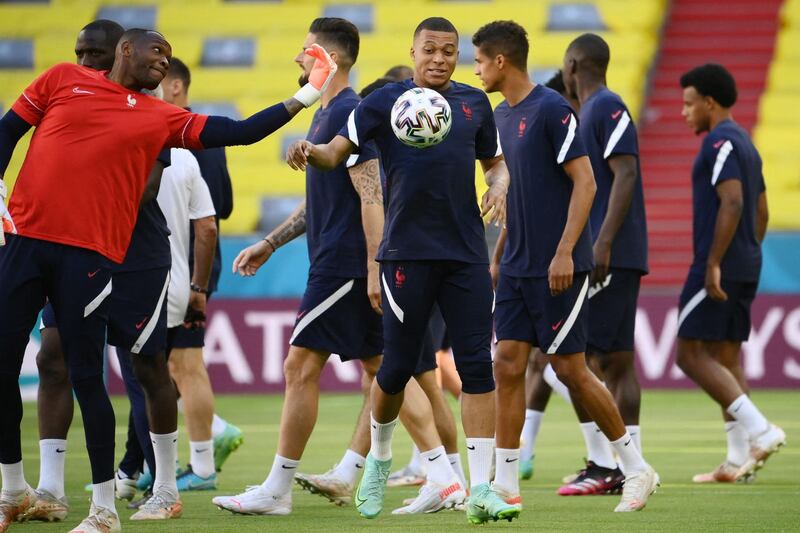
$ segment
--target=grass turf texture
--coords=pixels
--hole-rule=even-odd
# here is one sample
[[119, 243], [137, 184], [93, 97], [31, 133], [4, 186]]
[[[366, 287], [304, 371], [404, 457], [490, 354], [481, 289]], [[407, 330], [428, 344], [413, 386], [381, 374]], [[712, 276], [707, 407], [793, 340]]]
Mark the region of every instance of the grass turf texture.
[[[796, 531], [800, 496], [800, 436], [800, 393], [756, 391], [752, 397], [767, 416], [786, 430], [789, 446], [772, 458], [753, 485], [695, 485], [690, 481], [693, 474], [710, 470], [725, 458], [725, 436], [718, 408], [702, 393], [647, 391], [643, 399], [642, 424], [646, 458], [661, 474], [662, 485], [643, 513], [613, 514], [619, 496], [563, 497], [555, 495], [562, 476], [578, 469], [585, 451], [573, 412], [560, 398], [553, 396], [543, 423], [536, 455], [534, 479], [521, 482], [524, 509], [519, 521], [487, 524], [487, 529], [537, 529], [543, 531], [612, 530], [633, 531]], [[129, 522], [130, 511], [118, 502], [124, 532], [261, 531], [361, 531], [373, 529], [400, 531], [447, 531], [470, 528], [463, 513], [448, 511], [422, 516], [392, 516], [389, 512], [415, 493], [413, 488], [388, 489], [384, 514], [371, 522], [359, 517], [353, 507], [340, 508], [295, 486], [293, 494], [293, 513], [287, 517], [236, 516], [218, 510], [210, 501], [213, 495], [240, 493], [246, 485], [261, 483], [270, 468], [275, 450], [282, 398], [278, 396], [230, 396], [217, 398], [217, 411], [245, 431], [245, 443], [226, 463], [219, 479], [219, 491], [183, 493], [184, 517], [166, 522]], [[313, 473], [325, 471], [341, 457], [348, 443], [361, 399], [355, 395], [323, 395], [317, 424], [299, 471]], [[12, 532], [68, 531], [86, 515], [89, 496], [82, 490], [90, 475], [80, 416], [76, 415], [70, 436], [66, 472], [68, 496], [72, 505], [70, 516], [64, 524], [25, 523], [11, 525]], [[38, 478], [38, 448], [35, 404], [26, 404], [23, 425], [23, 449], [26, 477], [33, 486]], [[121, 457], [126, 432], [127, 400], [118, 398], [114, 402], [117, 415], [117, 458]], [[397, 429], [394, 466], [401, 467], [409, 456], [411, 443], [403, 429]], [[188, 439], [182, 425], [179, 448], [182, 465], [188, 460]], [[459, 442], [465, 469], [466, 457], [461, 438]]]

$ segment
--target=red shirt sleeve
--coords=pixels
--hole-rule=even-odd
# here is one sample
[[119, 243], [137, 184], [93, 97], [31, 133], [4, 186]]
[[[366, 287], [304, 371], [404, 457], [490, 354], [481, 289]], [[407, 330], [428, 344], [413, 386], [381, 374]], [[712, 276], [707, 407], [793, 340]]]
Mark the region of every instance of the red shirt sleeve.
[[169, 130], [169, 136], [165, 144], [170, 147], [190, 149], [204, 149], [199, 137], [202, 131], [208, 118], [207, 116], [194, 113], [170, 104], [165, 104], [169, 108], [167, 111], [167, 122]]
[[62, 63], [52, 67], [44, 72], [31, 83], [13, 105], [12, 110], [24, 120], [33, 126], [38, 126], [44, 115], [48, 107], [51, 97], [60, 84], [61, 79], [67, 71], [76, 66], [68, 63]]

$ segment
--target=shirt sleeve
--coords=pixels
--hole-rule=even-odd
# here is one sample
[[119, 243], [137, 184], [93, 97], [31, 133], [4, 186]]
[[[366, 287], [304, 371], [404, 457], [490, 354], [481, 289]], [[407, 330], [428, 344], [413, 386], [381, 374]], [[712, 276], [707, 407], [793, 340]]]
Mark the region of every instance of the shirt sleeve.
[[381, 125], [389, 121], [389, 116], [382, 105], [385, 91], [381, 89], [372, 93], [359, 103], [357, 107], [351, 112], [344, 127], [339, 131], [338, 135], [344, 136], [353, 144], [358, 147], [373, 138]]
[[187, 158], [186, 170], [190, 178], [188, 182], [191, 188], [189, 200], [188, 212], [190, 220], [195, 220], [212, 216], [216, 214], [210, 192], [206, 183], [201, 174], [196, 158], [192, 154], [187, 153]]
[[476, 159], [481, 160], [490, 159], [502, 155], [502, 151], [499, 139], [499, 135], [494, 118], [494, 114], [488, 99], [483, 95], [483, 97], [480, 105], [481, 109], [481, 115], [485, 117], [481, 125], [476, 134], [475, 142], [476, 152]]
[[194, 113], [173, 105], [163, 102], [161, 111], [165, 112], [166, 122], [169, 131], [169, 135], [165, 144], [167, 147], [190, 149], [200, 149], [205, 148], [200, 140], [200, 135], [208, 119], [208, 116]]
[[574, 112], [564, 101], [561, 105], [551, 105], [545, 123], [547, 135], [550, 140], [556, 161], [558, 165], [587, 154], [578, 130], [578, 120]]
[[600, 129], [599, 136], [603, 144], [603, 158], [607, 159], [615, 155], [633, 155], [638, 157], [638, 146], [635, 126], [626, 107], [621, 102], [614, 100], [608, 100], [607, 104], [597, 110], [602, 115], [596, 119]]
[[738, 161], [734, 146], [730, 140], [725, 138], [713, 138], [707, 137], [705, 141], [706, 147], [706, 157], [711, 169], [711, 185], [716, 186], [721, 182], [730, 179], [737, 179], [742, 180], [742, 173]]
[[12, 107], [16, 114], [32, 126], [38, 126], [45, 114], [50, 104], [51, 99], [60, 84], [60, 81], [67, 70], [74, 67], [74, 65], [63, 63], [54, 66], [43, 73], [34, 80], [22, 93]]

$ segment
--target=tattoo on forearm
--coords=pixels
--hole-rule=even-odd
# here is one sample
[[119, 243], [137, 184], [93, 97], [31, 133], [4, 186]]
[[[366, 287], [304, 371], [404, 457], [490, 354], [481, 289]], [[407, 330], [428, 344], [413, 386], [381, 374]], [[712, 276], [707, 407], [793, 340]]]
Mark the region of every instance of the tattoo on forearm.
[[293, 98], [289, 98], [283, 102], [284, 105], [291, 116], [293, 116], [300, 112], [305, 107], [299, 101]]
[[306, 208], [304, 205], [288, 219], [269, 234], [267, 238], [276, 248], [281, 246], [292, 240], [305, 232], [306, 228]]
[[361, 199], [362, 205], [383, 205], [383, 200], [382, 189], [380, 179], [380, 171], [378, 159], [372, 159], [348, 169], [354, 187]]

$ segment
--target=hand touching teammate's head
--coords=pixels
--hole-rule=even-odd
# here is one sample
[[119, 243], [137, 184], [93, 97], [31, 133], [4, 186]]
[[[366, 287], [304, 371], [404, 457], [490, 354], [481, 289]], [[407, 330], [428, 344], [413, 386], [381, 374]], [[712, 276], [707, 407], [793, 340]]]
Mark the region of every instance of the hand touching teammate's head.
[[114, 62], [117, 45], [125, 30], [117, 23], [109, 20], [101, 19], [87, 24], [78, 35], [75, 47], [76, 60], [79, 65], [98, 70], [110, 70]]
[[318, 44], [326, 50], [337, 65], [339, 71], [347, 73], [357, 60], [360, 46], [360, 37], [357, 27], [351, 22], [345, 19], [334, 17], [322, 17], [314, 20], [311, 24], [302, 49], [294, 59], [303, 71], [298, 81], [301, 87], [308, 83], [308, 79], [316, 59], [304, 52], [313, 44]]

